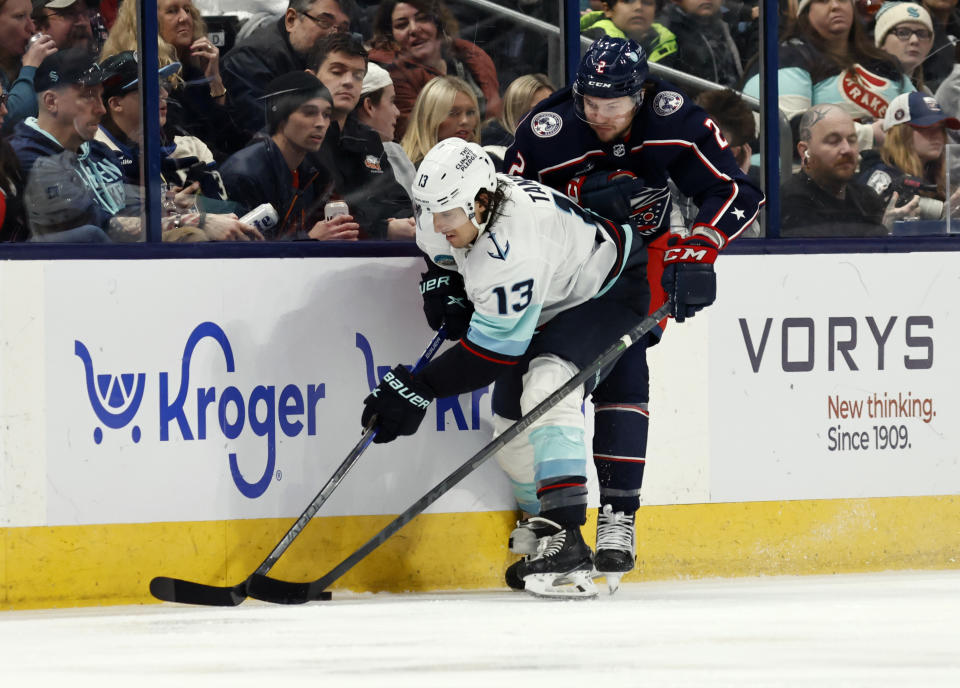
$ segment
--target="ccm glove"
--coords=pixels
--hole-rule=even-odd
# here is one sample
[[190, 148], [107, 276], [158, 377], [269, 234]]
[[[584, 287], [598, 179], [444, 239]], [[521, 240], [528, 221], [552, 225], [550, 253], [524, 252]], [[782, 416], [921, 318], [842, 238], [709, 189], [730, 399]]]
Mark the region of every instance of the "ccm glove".
[[474, 308], [472, 303], [468, 300], [462, 276], [458, 272], [442, 270], [437, 272], [431, 271], [423, 273], [420, 285], [420, 291], [423, 298], [423, 309], [429, 326], [436, 331], [446, 322], [446, 338], [450, 340], [458, 340], [466, 335]]
[[673, 304], [672, 314], [677, 322], [682, 322], [703, 308], [712, 304], [716, 297], [716, 278], [713, 265], [718, 252], [716, 247], [705, 238], [695, 236], [683, 239], [676, 237], [670, 239], [664, 255], [664, 268], [661, 281], [663, 287]]
[[386, 374], [375, 389], [364, 401], [365, 408], [361, 420], [363, 427], [367, 427], [371, 420], [375, 418], [375, 427], [377, 431], [373, 439], [374, 444], [391, 442], [399, 436], [411, 435], [416, 432], [433, 398], [431, 390], [426, 386], [416, 381], [406, 367], [398, 365]]

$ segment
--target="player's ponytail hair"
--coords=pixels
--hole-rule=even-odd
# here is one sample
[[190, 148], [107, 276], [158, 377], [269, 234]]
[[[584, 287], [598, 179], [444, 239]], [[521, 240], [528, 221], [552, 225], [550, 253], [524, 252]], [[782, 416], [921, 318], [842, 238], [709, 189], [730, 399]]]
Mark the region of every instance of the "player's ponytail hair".
[[506, 183], [502, 180], [498, 179], [496, 189], [492, 191], [485, 189], [481, 189], [476, 196], [475, 201], [480, 200], [481, 194], [487, 194], [490, 196], [485, 216], [485, 230], [489, 231], [493, 226], [497, 219], [503, 215], [503, 210], [506, 199]]

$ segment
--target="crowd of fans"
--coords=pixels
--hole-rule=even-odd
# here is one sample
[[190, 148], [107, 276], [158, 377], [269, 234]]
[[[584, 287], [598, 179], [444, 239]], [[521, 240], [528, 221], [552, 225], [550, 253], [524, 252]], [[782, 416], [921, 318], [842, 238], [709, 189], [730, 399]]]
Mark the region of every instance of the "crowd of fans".
[[[223, 240], [412, 240], [415, 226], [409, 192], [419, 162], [437, 142], [453, 136], [482, 144], [498, 165], [526, 111], [562, 86], [549, 81], [544, 37], [456, 0], [381, 0], [378, 4], [339, 0], [294, 0], [274, 17], [249, 17], [223, 50], [210, 39], [200, 0], [157, 0], [164, 240], [185, 242]], [[946, 143], [960, 140], [960, 65], [956, 65], [960, 23], [957, 0], [894, 1], [880, 5], [856, 0], [780, 0], [779, 108], [793, 124], [795, 175], [782, 181], [783, 236], [866, 236], [891, 234], [902, 222], [945, 219], [960, 202], [946, 185]], [[137, 29], [138, 0], [0, 0], [0, 241], [123, 242], [143, 240]], [[589, 39], [607, 35], [636, 39], [652, 61], [709, 80], [717, 89], [691, 93], [716, 122], [742, 170], [757, 175], [758, 121], [736, 92], [758, 96], [759, 7], [752, 0], [582, 0], [581, 33]], [[545, 0], [519, 0], [525, 13], [557, 24], [557, 9]], [[276, 218], [258, 226], [238, 219], [268, 203]], [[674, 195], [681, 220], [696, 213], [691, 200]]]

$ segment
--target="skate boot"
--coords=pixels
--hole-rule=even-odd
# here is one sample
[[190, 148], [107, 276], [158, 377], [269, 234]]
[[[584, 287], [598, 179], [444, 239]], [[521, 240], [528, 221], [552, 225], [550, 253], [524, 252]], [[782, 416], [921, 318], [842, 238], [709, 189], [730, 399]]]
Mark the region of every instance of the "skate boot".
[[579, 527], [560, 530], [548, 538], [541, 540], [539, 550], [536, 554], [528, 556], [508, 569], [507, 576], [509, 585], [511, 576], [522, 581], [525, 590], [536, 596], [552, 598], [593, 598], [599, 593], [591, 577], [593, 570], [593, 554], [588, 545], [584, 542]]
[[613, 512], [611, 505], [607, 504], [598, 512], [597, 537], [597, 547], [595, 559], [595, 566], [598, 576], [605, 576], [610, 594], [615, 593], [619, 587], [621, 577], [633, 569], [636, 561], [635, 534], [635, 515], [622, 512]]
[[539, 543], [543, 538], [551, 536], [561, 529], [559, 525], [547, 519], [537, 516], [532, 517], [518, 521], [509, 538], [509, 550], [516, 554], [531, 555], [537, 553]]
[[519, 561], [515, 562], [509, 566], [505, 573], [505, 580], [508, 586], [515, 590], [524, 590], [524, 583], [519, 571], [529, 557], [537, 554], [545, 548], [550, 537], [562, 529], [560, 525], [550, 520], [538, 516], [534, 516], [517, 522], [516, 528], [510, 533], [509, 546], [511, 552], [528, 555]]

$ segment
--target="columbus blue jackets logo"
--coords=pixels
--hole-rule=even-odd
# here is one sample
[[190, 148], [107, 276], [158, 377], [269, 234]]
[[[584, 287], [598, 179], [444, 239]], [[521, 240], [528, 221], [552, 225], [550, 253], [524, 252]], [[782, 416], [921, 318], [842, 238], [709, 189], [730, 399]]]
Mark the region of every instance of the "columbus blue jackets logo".
[[632, 224], [635, 224], [637, 232], [644, 235], [658, 231], [664, 222], [669, 222], [671, 203], [669, 187], [647, 188], [631, 198], [631, 216]]
[[556, 113], [550, 112], [543, 112], [536, 115], [531, 122], [531, 128], [535, 135], [541, 138], [545, 138], [554, 136], [562, 129], [562, 119]]
[[684, 100], [682, 95], [676, 92], [670, 91], [664, 91], [657, 94], [654, 100], [653, 107], [657, 115], [664, 116], [669, 115], [678, 110], [682, 107]]

